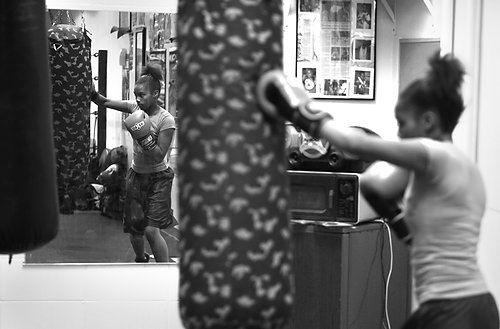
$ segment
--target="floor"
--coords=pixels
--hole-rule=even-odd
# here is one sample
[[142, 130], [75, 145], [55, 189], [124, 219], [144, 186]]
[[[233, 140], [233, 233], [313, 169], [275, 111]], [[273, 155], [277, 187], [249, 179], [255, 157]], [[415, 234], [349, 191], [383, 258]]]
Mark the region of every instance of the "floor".
[[[104, 216], [98, 211], [76, 211], [71, 215], [60, 215], [60, 223], [59, 232], [56, 238], [45, 246], [26, 254], [26, 263], [129, 263], [134, 261], [135, 256], [130, 243], [128, 234], [123, 233], [122, 225], [121, 221]], [[177, 261], [179, 254], [177, 243], [178, 243], [179, 232], [176, 227], [162, 230], [162, 236], [166, 239], [172, 261]], [[150, 252], [149, 248], [146, 252]]]

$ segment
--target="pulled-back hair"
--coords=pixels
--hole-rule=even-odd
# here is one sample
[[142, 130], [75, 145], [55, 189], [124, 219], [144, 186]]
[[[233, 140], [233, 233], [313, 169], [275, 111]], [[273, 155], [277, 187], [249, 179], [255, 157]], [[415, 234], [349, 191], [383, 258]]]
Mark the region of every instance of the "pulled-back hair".
[[435, 110], [439, 114], [443, 131], [448, 133], [452, 133], [464, 109], [464, 103], [460, 89], [465, 72], [463, 67], [459, 60], [448, 54], [442, 57], [437, 51], [429, 60], [430, 68], [425, 77], [414, 81], [399, 95], [399, 103], [410, 103], [416, 106], [420, 111]]
[[141, 69], [141, 76], [137, 79], [136, 84], [147, 84], [149, 89], [153, 91], [161, 91], [161, 81], [163, 80], [162, 69], [159, 64], [149, 63]]

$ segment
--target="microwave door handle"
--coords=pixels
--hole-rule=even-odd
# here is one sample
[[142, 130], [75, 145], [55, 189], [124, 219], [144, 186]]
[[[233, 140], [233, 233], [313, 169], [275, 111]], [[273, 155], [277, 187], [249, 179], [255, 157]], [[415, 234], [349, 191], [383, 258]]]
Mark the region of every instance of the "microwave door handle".
[[332, 209], [333, 207], [333, 199], [334, 193], [333, 189], [329, 189], [328, 197], [328, 201], [329, 209]]

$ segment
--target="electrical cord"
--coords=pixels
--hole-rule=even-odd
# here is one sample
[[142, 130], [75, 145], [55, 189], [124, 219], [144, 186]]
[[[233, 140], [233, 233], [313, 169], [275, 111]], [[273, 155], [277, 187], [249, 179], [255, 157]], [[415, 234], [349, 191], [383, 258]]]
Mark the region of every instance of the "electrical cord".
[[382, 219], [374, 220], [377, 222], [381, 222], [384, 226], [386, 229], [388, 235], [390, 252], [389, 273], [388, 271], [385, 287], [384, 309], [387, 326], [387, 328], [384, 324], [384, 328], [391, 329], [391, 325], [390, 320], [388, 308], [389, 289], [393, 268], [393, 247], [391, 231], [389, 226], [386, 221], [382, 220]]

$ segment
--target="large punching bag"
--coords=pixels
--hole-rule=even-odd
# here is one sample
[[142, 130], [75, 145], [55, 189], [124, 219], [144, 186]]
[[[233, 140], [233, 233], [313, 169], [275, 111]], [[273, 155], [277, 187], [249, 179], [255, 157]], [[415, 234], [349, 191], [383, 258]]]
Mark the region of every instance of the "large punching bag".
[[72, 213], [76, 191], [84, 188], [87, 178], [89, 162], [90, 144], [90, 101], [92, 80], [91, 65], [91, 42], [83, 27], [70, 24], [58, 24], [53, 26], [48, 30], [49, 46], [49, 56], [52, 86], [52, 98], [54, 133], [54, 143], [56, 151], [56, 161], [59, 202], [61, 213]]
[[0, 164], [0, 253], [5, 254], [19, 253], [34, 249], [50, 241], [56, 236], [58, 228], [58, 214], [55, 165], [52, 129], [52, 116], [50, 104], [50, 83], [45, 16], [45, 2], [37, 0], [18, 0], [16, 1], [2, 1], [0, 7], [0, 32], [1, 58], [0, 63], [2, 67], [0, 96], [0, 134], [2, 158]]
[[285, 129], [284, 125], [273, 125], [265, 120], [258, 107], [255, 95], [256, 83], [262, 73], [282, 66], [282, 12], [281, 1], [255, 0], [240, 1], [222, 0], [180, 0], [178, 9], [179, 65], [178, 107], [179, 115], [179, 192], [181, 248], [179, 297], [181, 317], [185, 328], [284, 328], [288, 322], [293, 299], [290, 244], [291, 240], [288, 217], [288, 183], [284, 159]]

